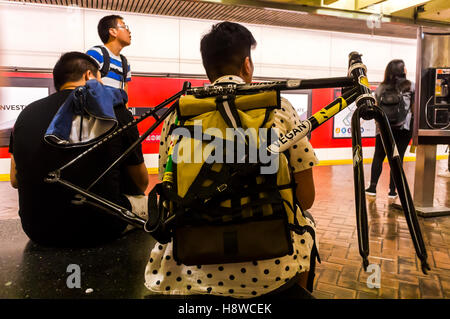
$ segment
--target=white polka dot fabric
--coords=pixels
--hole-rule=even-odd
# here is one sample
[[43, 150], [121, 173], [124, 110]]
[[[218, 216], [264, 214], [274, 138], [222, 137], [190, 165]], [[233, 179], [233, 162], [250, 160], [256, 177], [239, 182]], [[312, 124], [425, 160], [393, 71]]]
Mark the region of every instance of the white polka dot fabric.
[[[294, 173], [311, 168], [319, 163], [312, 146], [306, 137], [305, 137], [288, 149], [290, 156], [289, 162]], [[289, 101], [285, 98], [281, 98], [281, 109], [275, 110], [274, 123], [275, 127], [279, 129], [280, 137], [298, 125], [301, 121], [299, 116]]]
[[[249, 298], [262, 295], [278, 288], [295, 276], [297, 272], [308, 271], [310, 266], [310, 253], [313, 246], [312, 236], [307, 232], [302, 235], [292, 234], [294, 253], [280, 258], [238, 263], [210, 265], [187, 266], [178, 263], [173, 259], [172, 242], [164, 245], [157, 243], [151, 252], [145, 272], [145, 285], [149, 290], [162, 294], [178, 295], [199, 294], [209, 294], [227, 296], [232, 296], [238, 298]], [[308, 220], [308, 224], [313, 227], [313, 223]]]
[[163, 127], [160, 136], [159, 159], [159, 165], [158, 174], [159, 180], [162, 180], [163, 178], [165, 168], [165, 164], [167, 161], [168, 153], [171, 140], [169, 135], [168, 134], [171, 125], [175, 123], [176, 116], [176, 112], [173, 112], [166, 118], [163, 124]]

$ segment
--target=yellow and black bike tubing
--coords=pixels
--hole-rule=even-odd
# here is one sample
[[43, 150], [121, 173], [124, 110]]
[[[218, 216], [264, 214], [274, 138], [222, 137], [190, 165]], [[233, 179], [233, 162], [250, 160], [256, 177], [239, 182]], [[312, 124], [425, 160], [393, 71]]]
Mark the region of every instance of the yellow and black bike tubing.
[[383, 110], [376, 105], [376, 101], [371, 93], [368, 81], [366, 75], [366, 69], [361, 60], [361, 54], [352, 51], [349, 55], [349, 72], [355, 80], [359, 93], [356, 103], [357, 107], [352, 117], [351, 127], [352, 131], [353, 164], [354, 174], [355, 198], [358, 236], [360, 253], [363, 259], [363, 265], [365, 270], [368, 265], [369, 244], [368, 237], [367, 212], [365, 198], [365, 189], [360, 124], [360, 119], [370, 120], [375, 119], [380, 130], [380, 134], [385, 152], [387, 156], [391, 171], [399, 196], [410, 233], [417, 255], [421, 262], [421, 267], [424, 274], [430, 269], [427, 260], [427, 254], [413, 201], [402, 165], [402, 161], [400, 156], [387, 118]]
[[313, 130], [317, 128], [354, 102], [358, 96], [358, 88], [353, 88], [342, 94], [342, 95], [307, 119], [301, 122], [295, 127], [270, 145], [267, 148], [270, 152], [275, 153], [283, 152], [303, 138]]

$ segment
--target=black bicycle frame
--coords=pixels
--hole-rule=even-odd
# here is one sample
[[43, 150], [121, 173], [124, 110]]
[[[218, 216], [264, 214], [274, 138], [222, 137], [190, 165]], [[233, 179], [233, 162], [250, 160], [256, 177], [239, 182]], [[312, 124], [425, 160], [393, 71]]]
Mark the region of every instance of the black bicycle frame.
[[[383, 143], [388, 159], [417, 255], [421, 262], [422, 270], [426, 275], [426, 270], [430, 268], [427, 262], [427, 255], [413, 202], [390, 126], [384, 111], [375, 105], [375, 100], [371, 93], [366, 74], [366, 69], [361, 60], [361, 55], [353, 51], [349, 56], [349, 76], [345, 77], [305, 80], [290, 80], [264, 83], [219, 85], [204, 87], [190, 88], [190, 82], [185, 82], [181, 91], [146, 113], [110, 134], [68, 163], [49, 174], [45, 181], [51, 183], [58, 183], [77, 192], [75, 203], [80, 204], [85, 203], [99, 207], [133, 225], [141, 227], [146, 231], [151, 233], [158, 226], [155, 221], [160, 219], [150, 215], [160, 212], [149, 212], [149, 220], [145, 220], [127, 209], [101, 197], [89, 191], [109, 170], [119, 164], [127, 154], [133, 150], [175, 110], [173, 105], [158, 117], [157, 112], [184, 94], [190, 94], [199, 97], [203, 97], [232, 94], [248, 94], [271, 90], [288, 90], [343, 87], [342, 95], [296, 127], [290, 135], [294, 137], [281, 147], [287, 148], [354, 102], [357, 107], [352, 117], [352, 139], [356, 214], [359, 249], [365, 271], [368, 265], [369, 245], [367, 216], [360, 124], [361, 117], [366, 120], [375, 119], [379, 126]], [[155, 117], [155, 123], [134, 143], [109, 166], [88, 188], [84, 189], [61, 178], [61, 171], [89, 153], [118, 134], [142, 121], [150, 116]], [[280, 149], [280, 139], [274, 149]], [[272, 151], [273, 144], [267, 148]]]
[[[356, 100], [356, 104], [357, 108], [354, 112], [351, 123], [353, 158], [355, 199], [360, 256], [362, 256], [364, 269], [366, 269], [368, 265], [369, 244], [368, 235], [367, 212], [365, 198], [365, 188], [360, 123], [360, 119], [369, 120], [374, 119], [378, 125], [383, 145], [387, 156], [394, 182], [395, 182], [410, 233], [417, 255], [421, 262], [421, 269], [425, 274], [430, 268], [427, 262], [427, 255], [413, 201], [402, 165], [402, 161], [395, 143], [390, 125], [386, 115], [383, 110], [375, 105], [374, 100], [369, 97], [370, 93], [370, 89], [366, 83], [362, 83], [358, 80], [360, 97]], [[362, 63], [360, 54], [353, 52], [350, 56], [350, 67], [349, 71], [356, 80], [365, 76], [365, 68], [359, 67], [351, 67]]]

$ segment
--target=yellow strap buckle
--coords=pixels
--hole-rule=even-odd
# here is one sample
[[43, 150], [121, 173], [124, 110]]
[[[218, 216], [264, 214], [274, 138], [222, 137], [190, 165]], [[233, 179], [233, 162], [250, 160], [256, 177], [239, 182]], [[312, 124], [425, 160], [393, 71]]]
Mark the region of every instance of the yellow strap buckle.
[[226, 188], [227, 190], [227, 184], [223, 184], [219, 186], [218, 185], [217, 189], [219, 192], [223, 192]]

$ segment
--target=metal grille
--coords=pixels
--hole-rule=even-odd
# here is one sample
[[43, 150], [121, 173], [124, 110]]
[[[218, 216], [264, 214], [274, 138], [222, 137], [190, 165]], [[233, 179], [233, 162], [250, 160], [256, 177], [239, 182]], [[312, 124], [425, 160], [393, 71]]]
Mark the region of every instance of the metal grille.
[[369, 29], [366, 20], [336, 17], [327, 15], [307, 14], [303, 12], [261, 7], [215, 3], [202, 1], [179, 0], [57, 0], [11, 0], [9, 1], [51, 5], [70, 6], [75, 5], [79, 7], [115, 11], [130, 12], [168, 16], [185, 17], [197, 19], [217, 20], [256, 24], [323, 30], [377, 35], [410, 38], [416, 38], [417, 25], [413, 25], [393, 23], [382, 23], [380, 28]]

